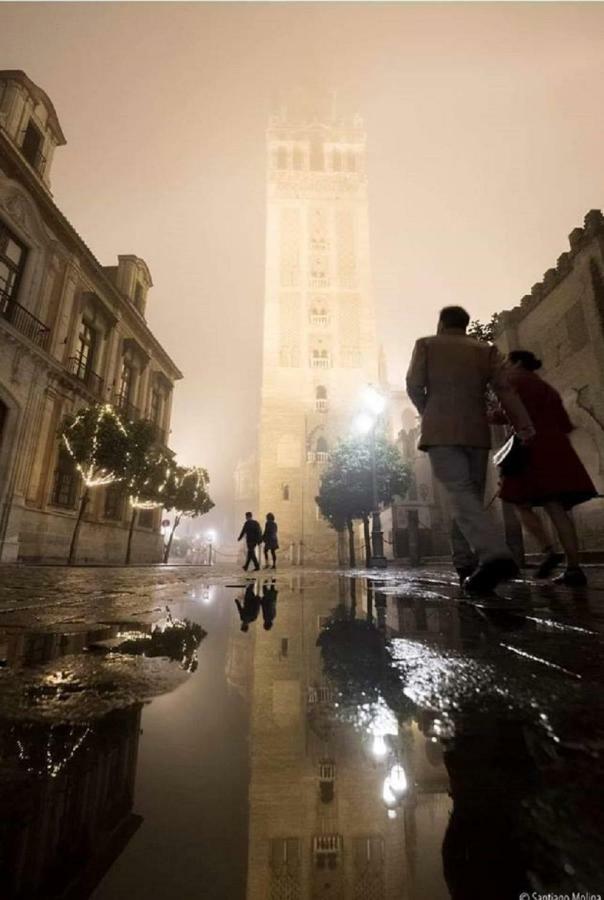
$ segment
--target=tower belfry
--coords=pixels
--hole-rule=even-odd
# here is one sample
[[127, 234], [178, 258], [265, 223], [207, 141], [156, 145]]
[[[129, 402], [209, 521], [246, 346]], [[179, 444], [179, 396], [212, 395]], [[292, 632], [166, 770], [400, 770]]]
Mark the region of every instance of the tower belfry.
[[315, 502], [321, 474], [337, 438], [349, 434], [363, 385], [378, 380], [378, 357], [370, 279], [366, 161], [366, 137], [360, 116], [347, 121], [337, 118], [333, 102], [331, 112], [320, 117], [306, 109], [300, 115], [290, 108], [272, 116], [267, 133], [268, 166], [263, 364], [259, 458], [259, 515], [274, 512], [278, 522], [282, 548], [302, 542], [306, 559], [336, 560], [336, 534], [321, 520]]

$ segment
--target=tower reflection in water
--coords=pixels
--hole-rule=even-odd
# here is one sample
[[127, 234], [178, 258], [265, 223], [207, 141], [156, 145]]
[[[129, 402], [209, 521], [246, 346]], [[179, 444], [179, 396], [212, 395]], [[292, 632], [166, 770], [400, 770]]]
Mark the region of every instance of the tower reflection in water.
[[[288, 592], [281, 581], [279, 609], [272, 635], [247, 635], [254, 642], [251, 705], [251, 766], [248, 877], [247, 900], [319, 897], [364, 900], [375, 898], [449, 898], [442, 872], [442, 844], [450, 813], [449, 784], [438, 740], [430, 730], [431, 718], [419, 716], [412, 703], [401, 701], [400, 683], [387, 663], [384, 636], [388, 629], [386, 598], [363, 583], [339, 579], [339, 597], [306, 588], [303, 575], [291, 579]], [[389, 689], [397, 698], [396, 714], [388, 701]]]

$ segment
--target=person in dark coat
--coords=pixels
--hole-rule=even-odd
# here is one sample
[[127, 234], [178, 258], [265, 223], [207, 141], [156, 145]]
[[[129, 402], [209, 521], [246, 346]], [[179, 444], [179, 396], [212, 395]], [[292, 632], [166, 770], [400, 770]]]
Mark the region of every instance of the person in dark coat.
[[277, 602], [278, 593], [274, 580], [269, 583], [265, 583], [262, 588], [262, 593], [261, 606], [263, 618], [263, 626], [265, 630], [270, 630], [273, 625], [277, 610], [276, 606]]
[[243, 605], [237, 597], [234, 602], [237, 606], [241, 621], [241, 630], [245, 632], [249, 631], [249, 624], [257, 619], [259, 613], [261, 601], [259, 597], [254, 590], [254, 583], [248, 585], [245, 591], [244, 596]]
[[256, 546], [260, 544], [262, 540], [262, 530], [258, 521], [253, 518], [252, 512], [245, 512], [245, 521], [239, 536], [238, 541], [245, 537], [247, 548], [247, 556], [243, 568], [246, 572], [250, 563], [254, 563], [254, 568], [257, 572], [260, 567], [255, 551]]
[[262, 539], [264, 546], [265, 568], [269, 568], [269, 550], [272, 558], [272, 568], [276, 569], [276, 551], [279, 547], [277, 534], [278, 527], [273, 513], [268, 513], [266, 517], [266, 522]]
[[570, 442], [568, 435], [574, 428], [556, 390], [536, 374], [542, 363], [530, 351], [518, 350], [508, 354], [509, 379], [524, 404], [536, 430], [536, 435], [527, 445], [527, 460], [519, 474], [503, 476], [500, 488], [501, 499], [515, 505], [523, 526], [538, 542], [544, 555], [536, 576], [546, 578], [563, 560], [562, 555], [555, 552], [534, 507], [542, 507], [551, 521], [566, 555], [566, 571], [553, 582], [574, 586], [586, 585], [586, 577], [579, 565], [578, 541], [575, 527], [568, 510], [597, 496], [596, 488]]

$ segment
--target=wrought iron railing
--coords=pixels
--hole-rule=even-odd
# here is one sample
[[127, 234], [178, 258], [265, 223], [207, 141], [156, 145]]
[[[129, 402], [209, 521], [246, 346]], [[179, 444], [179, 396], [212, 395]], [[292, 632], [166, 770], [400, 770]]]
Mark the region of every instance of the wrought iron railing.
[[68, 360], [68, 371], [84, 384], [98, 398], [102, 400], [103, 396], [104, 380], [88, 366], [82, 358], [78, 357], [70, 357]]
[[0, 290], [0, 315], [14, 328], [43, 349], [47, 351], [50, 337], [50, 329], [26, 309], [14, 300], [5, 292]]
[[141, 417], [140, 410], [128, 401], [126, 398], [119, 394], [114, 397], [114, 405], [129, 421], [136, 421]]

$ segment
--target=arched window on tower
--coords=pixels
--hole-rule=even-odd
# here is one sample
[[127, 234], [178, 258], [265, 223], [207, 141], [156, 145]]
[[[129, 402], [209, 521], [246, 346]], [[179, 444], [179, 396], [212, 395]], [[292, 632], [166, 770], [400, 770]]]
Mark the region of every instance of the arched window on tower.
[[288, 155], [287, 148], [281, 145], [278, 150], [277, 157], [277, 168], [283, 170], [288, 169]]
[[325, 386], [320, 385], [316, 387], [315, 392], [315, 406], [317, 411], [323, 412], [327, 410], [327, 390]]
[[329, 321], [327, 309], [323, 306], [314, 306], [311, 310], [310, 320], [312, 325], [319, 325], [323, 326], [327, 325]]
[[316, 461], [319, 463], [324, 463], [328, 461], [329, 455], [329, 450], [327, 440], [323, 437], [319, 437], [316, 444]]
[[326, 369], [330, 367], [330, 363], [329, 352], [323, 348], [323, 350], [313, 349], [311, 356], [311, 368], [317, 368]]

